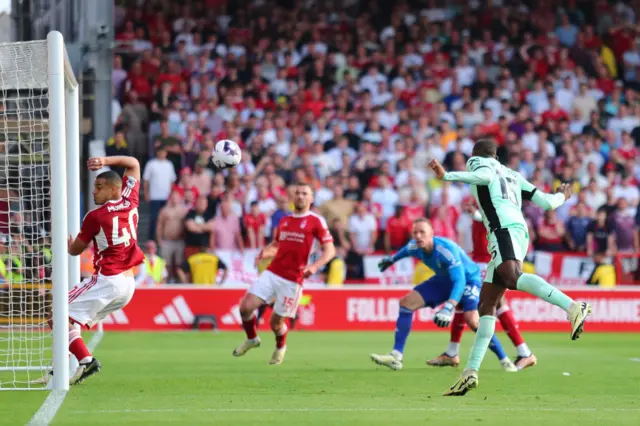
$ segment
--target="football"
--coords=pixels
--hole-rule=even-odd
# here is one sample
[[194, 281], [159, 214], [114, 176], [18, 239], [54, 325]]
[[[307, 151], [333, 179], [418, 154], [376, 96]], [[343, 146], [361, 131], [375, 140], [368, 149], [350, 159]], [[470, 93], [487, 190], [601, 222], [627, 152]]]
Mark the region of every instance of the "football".
[[212, 156], [212, 161], [215, 166], [222, 169], [235, 167], [240, 163], [242, 156], [241, 149], [236, 142], [229, 140], [221, 140], [216, 143]]

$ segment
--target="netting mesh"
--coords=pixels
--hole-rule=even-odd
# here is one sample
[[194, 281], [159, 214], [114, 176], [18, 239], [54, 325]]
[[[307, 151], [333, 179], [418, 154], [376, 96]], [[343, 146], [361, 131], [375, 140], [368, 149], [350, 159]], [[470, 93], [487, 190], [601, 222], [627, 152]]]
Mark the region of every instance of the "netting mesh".
[[46, 41], [0, 44], [0, 389], [25, 389], [43, 387], [30, 383], [46, 373], [52, 364], [51, 333], [46, 320], [51, 312], [51, 246], [50, 149], [48, 131], [47, 48]]

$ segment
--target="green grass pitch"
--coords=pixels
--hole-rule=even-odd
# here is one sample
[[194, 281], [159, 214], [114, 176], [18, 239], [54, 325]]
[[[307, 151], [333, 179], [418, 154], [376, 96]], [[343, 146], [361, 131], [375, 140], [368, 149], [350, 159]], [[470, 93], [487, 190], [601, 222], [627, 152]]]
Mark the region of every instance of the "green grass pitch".
[[[279, 367], [267, 365], [273, 349], [273, 335], [262, 329], [263, 346], [238, 359], [231, 356], [231, 352], [244, 336], [239, 333], [185, 332], [181, 333], [106, 333], [95, 354], [104, 366], [102, 372], [71, 390], [53, 421], [54, 425], [270, 425], [396, 425], [425, 424], [460, 425], [617, 425], [638, 425], [640, 416], [640, 336], [630, 334], [586, 334], [577, 342], [570, 341], [568, 334], [524, 334], [538, 358], [539, 365], [519, 373], [504, 373], [492, 353], [487, 354], [480, 377], [480, 386], [465, 397], [445, 398], [440, 394], [455, 381], [460, 369], [426, 367], [425, 360], [440, 353], [446, 345], [448, 335], [444, 333], [414, 333], [410, 336], [403, 370], [395, 372], [373, 364], [368, 357], [369, 352], [385, 353], [390, 350], [393, 333], [336, 333], [292, 332], [288, 340], [289, 349], [285, 363]], [[0, 425], [24, 425], [39, 407], [47, 392], [0, 392]], [[473, 336], [467, 332], [460, 351], [466, 358]], [[513, 355], [514, 349], [502, 333], [500, 337], [508, 352]]]

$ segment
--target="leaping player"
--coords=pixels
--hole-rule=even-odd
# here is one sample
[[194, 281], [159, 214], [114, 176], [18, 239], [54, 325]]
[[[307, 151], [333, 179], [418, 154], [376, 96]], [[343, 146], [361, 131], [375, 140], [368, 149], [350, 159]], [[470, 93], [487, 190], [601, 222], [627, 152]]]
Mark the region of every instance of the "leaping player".
[[[518, 325], [504, 297], [503, 297], [497, 307], [497, 318], [518, 352], [514, 364], [520, 370], [536, 365], [537, 359], [526, 343], [519, 330]], [[460, 364], [459, 347], [466, 323], [463, 310], [456, 308], [450, 330], [450, 341], [445, 351], [434, 359], [427, 361], [427, 365], [442, 367], [447, 366], [456, 367]], [[469, 211], [473, 216], [472, 231], [473, 251], [470, 256], [473, 261], [480, 267], [481, 271], [485, 271], [491, 257], [487, 249], [487, 234], [480, 213], [472, 202]]]
[[[311, 187], [306, 184], [298, 184], [295, 189], [293, 214], [282, 219], [275, 232], [273, 241], [258, 254], [257, 262], [273, 257], [272, 262], [245, 294], [240, 304], [240, 311], [247, 339], [232, 352], [237, 357], [245, 355], [249, 350], [260, 346], [261, 342], [256, 329], [257, 323], [255, 310], [275, 298], [270, 324], [276, 340], [276, 348], [270, 361], [271, 366], [281, 364], [284, 360], [286, 349], [286, 338], [288, 329], [285, 323], [285, 318], [294, 318], [302, 295], [303, 280], [313, 275], [335, 256], [335, 249], [332, 237], [323, 218], [309, 210], [314, 199]], [[311, 251], [315, 240], [319, 241], [322, 247], [322, 254], [313, 264], [308, 264]]]
[[[93, 193], [94, 201], [98, 207], [87, 213], [82, 222], [80, 233], [74, 238], [70, 236], [68, 242], [68, 253], [72, 256], [78, 256], [93, 242], [95, 251], [94, 262], [94, 275], [84, 280], [69, 291], [69, 351], [78, 359], [79, 367], [70, 380], [71, 385], [77, 384], [100, 371], [101, 365], [86, 346], [79, 331], [74, 328], [74, 323], [89, 329], [110, 314], [126, 306], [132, 298], [135, 288], [135, 281], [132, 269], [144, 261], [144, 254], [137, 244], [137, 233], [140, 178], [140, 165], [136, 158], [125, 156], [91, 158], [87, 161], [88, 169], [95, 172], [106, 166], [125, 168], [124, 176], [120, 177], [114, 170], [106, 171], [96, 176]], [[47, 374], [39, 383], [46, 383], [49, 378]]]
[[[417, 286], [400, 300], [400, 308], [396, 326], [394, 347], [390, 353], [385, 355], [371, 354], [371, 359], [376, 363], [395, 370], [402, 369], [404, 347], [411, 329], [414, 311], [426, 307], [443, 306], [434, 314], [434, 321], [437, 326], [445, 328], [451, 324], [455, 307], [459, 306], [464, 312], [464, 319], [474, 331], [478, 326], [478, 298], [482, 281], [480, 269], [458, 245], [446, 238], [434, 237], [432, 227], [427, 219], [419, 218], [414, 221], [412, 232], [413, 240], [391, 257], [383, 259], [379, 264], [381, 272], [402, 258], [411, 256], [421, 261], [436, 273], [433, 277]], [[514, 372], [519, 371], [505, 352], [496, 336], [492, 336], [490, 347], [496, 355], [505, 371]]]
[[564, 310], [571, 324], [570, 339], [575, 340], [579, 338], [584, 329], [584, 323], [592, 308], [588, 303], [575, 301], [537, 275], [522, 272], [522, 264], [529, 246], [528, 228], [521, 210], [522, 199], [528, 199], [547, 210], [557, 208], [571, 197], [571, 187], [565, 184], [561, 185], [556, 194], [545, 194], [527, 181], [518, 173], [500, 164], [497, 160], [497, 147], [492, 141], [482, 140], [474, 145], [472, 157], [467, 161], [467, 172], [446, 172], [438, 160], [431, 160], [430, 166], [438, 178], [447, 181], [463, 182], [471, 185], [472, 193], [480, 208], [485, 226], [489, 235], [489, 248], [492, 258], [488, 265], [480, 296], [479, 312], [480, 316], [479, 326], [466, 367], [458, 381], [445, 392], [444, 396], [454, 396], [463, 395], [478, 386], [478, 371], [495, 330], [496, 314], [496, 307], [507, 289], [524, 291], [540, 298]]

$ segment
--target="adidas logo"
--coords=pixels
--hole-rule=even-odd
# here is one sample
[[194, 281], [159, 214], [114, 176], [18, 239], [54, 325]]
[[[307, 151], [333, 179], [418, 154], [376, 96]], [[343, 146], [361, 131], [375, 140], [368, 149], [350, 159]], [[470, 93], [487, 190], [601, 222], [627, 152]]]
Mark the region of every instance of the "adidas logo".
[[242, 324], [242, 319], [240, 314], [239, 305], [234, 305], [230, 310], [230, 312], [222, 316], [221, 323], [224, 325], [237, 325]]
[[192, 312], [182, 295], [173, 298], [170, 304], [166, 305], [163, 309], [162, 313], [158, 314], [154, 317], [154, 323], [157, 325], [165, 325], [169, 324], [174, 325], [193, 325], [194, 317]]
[[122, 309], [117, 311], [109, 314], [102, 320], [102, 324], [110, 325], [114, 324], [125, 325], [129, 324], [129, 322], [128, 318]]

